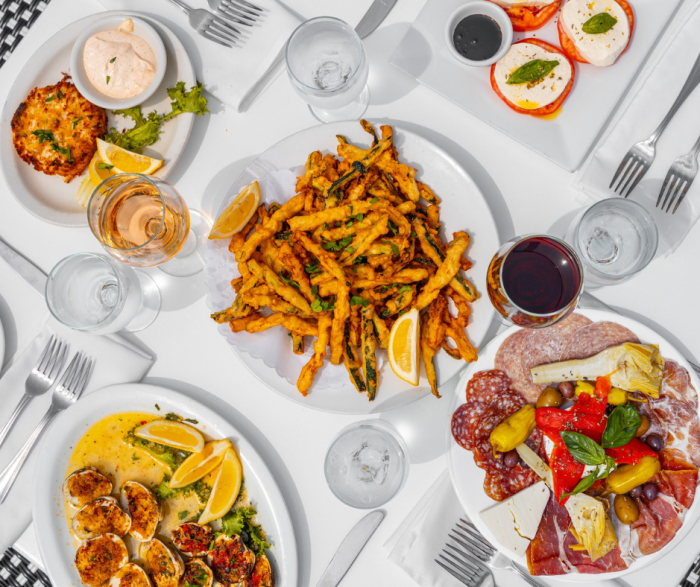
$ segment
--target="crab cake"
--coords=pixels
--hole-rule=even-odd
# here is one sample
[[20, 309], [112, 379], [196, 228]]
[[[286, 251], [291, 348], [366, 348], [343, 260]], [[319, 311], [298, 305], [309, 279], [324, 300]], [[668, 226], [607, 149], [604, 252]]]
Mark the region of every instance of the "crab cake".
[[271, 566], [269, 560], [265, 554], [256, 557], [255, 566], [252, 575], [252, 587], [272, 587], [273, 583], [272, 579], [273, 575]]
[[132, 563], [129, 563], [122, 567], [112, 578], [108, 587], [152, 587], [152, 583], [145, 570], [136, 564]]
[[113, 486], [110, 480], [102, 474], [93, 466], [89, 466], [71, 473], [66, 479], [63, 485], [63, 490], [65, 499], [75, 506], [81, 507], [100, 497], [107, 496], [111, 494]]
[[154, 539], [142, 544], [140, 548], [140, 555], [146, 566], [156, 587], [178, 587], [179, 581], [185, 570], [185, 566], [181, 558], [178, 553], [171, 549], [158, 539]]
[[212, 587], [214, 580], [213, 572], [202, 559], [194, 558], [188, 561], [185, 566], [185, 571], [180, 581], [180, 587]]
[[214, 540], [213, 548], [208, 555], [208, 562], [213, 571], [216, 580], [226, 586], [232, 586], [241, 583], [248, 584], [255, 562], [255, 554], [247, 548], [238, 534], [230, 537], [226, 535], [221, 535]]
[[103, 138], [107, 130], [107, 118], [105, 110], [91, 103], [81, 95], [70, 80], [70, 76], [65, 74], [64, 78], [56, 85], [33, 89], [24, 101], [17, 108], [11, 122], [14, 146], [20, 158], [44, 174], [62, 176], [65, 182], [69, 182], [87, 168], [97, 148], [96, 139]]
[[121, 487], [122, 506], [127, 509], [132, 519], [131, 527], [129, 531], [132, 536], [138, 541], [145, 542], [153, 538], [158, 524], [162, 518], [162, 513], [160, 503], [154, 494], [146, 487], [140, 483], [132, 481], [127, 481]]
[[109, 533], [122, 537], [127, 534], [131, 526], [131, 517], [120, 508], [116, 500], [110, 496], [98, 498], [83, 507], [74, 517], [72, 527], [74, 534], [78, 539], [83, 540], [102, 534]]
[[120, 537], [108, 533], [85, 541], [81, 544], [76, 553], [75, 560], [76, 567], [83, 583], [90, 587], [106, 587], [112, 578], [122, 567], [128, 563], [129, 557], [126, 547]]
[[202, 525], [195, 523], [184, 523], [174, 528], [171, 532], [173, 542], [180, 552], [193, 557], [208, 555], [209, 546], [214, 538], [214, 531], [207, 525]]

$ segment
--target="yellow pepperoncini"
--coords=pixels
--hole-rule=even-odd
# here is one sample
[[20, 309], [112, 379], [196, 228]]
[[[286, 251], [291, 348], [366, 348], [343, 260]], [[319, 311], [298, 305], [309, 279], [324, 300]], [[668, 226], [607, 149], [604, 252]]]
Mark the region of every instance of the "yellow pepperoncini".
[[608, 395], [608, 403], [612, 405], [617, 406], [625, 404], [628, 402], [628, 392], [619, 388], [613, 387], [610, 391]]
[[596, 394], [594, 393], [595, 389], [595, 385], [589, 382], [585, 381], [577, 381], [575, 388], [575, 393], [576, 397], [579, 397], [581, 393], [586, 393], [592, 396]]
[[495, 452], [509, 452], [524, 442], [536, 426], [534, 406], [528, 404], [502, 422], [491, 432], [490, 439], [491, 444]]
[[632, 465], [623, 465], [613, 472], [607, 477], [606, 484], [608, 491], [617, 494], [625, 494], [650, 480], [661, 468], [660, 462], [658, 458], [653, 456], [644, 456], [639, 463]]

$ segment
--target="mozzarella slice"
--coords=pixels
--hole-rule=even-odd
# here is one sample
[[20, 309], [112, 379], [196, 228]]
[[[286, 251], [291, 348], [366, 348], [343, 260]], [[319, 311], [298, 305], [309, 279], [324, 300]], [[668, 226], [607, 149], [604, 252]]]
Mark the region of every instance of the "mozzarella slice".
[[518, 554], [524, 555], [529, 543], [535, 536], [551, 492], [544, 482], [540, 481], [506, 500], [480, 513], [481, 517], [501, 544]]
[[544, 7], [553, 4], [559, 0], [491, 0], [496, 4], [504, 8], [519, 7], [523, 6], [536, 7]]
[[[581, 56], [592, 65], [601, 66], [608, 66], [613, 64], [624, 50], [629, 42], [630, 30], [630, 22], [623, 8], [614, 0], [569, 0], [564, 6], [561, 13], [562, 25], [567, 35], [573, 42]], [[583, 32], [582, 27], [591, 17], [604, 12], [608, 13], [618, 21], [607, 33], [591, 34]]]
[[[518, 43], [511, 46], [508, 52], [495, 66], [494, 75], [498, 88], [508, 101], [523, 109], [532, 110], [544, 107], [556, 101], [564, 91], [572, 76], [572, 68], [570, 62], [561, 54], [548, 51], [537, 45], [529, 43]], [[511, 85], [506, 83], [512, 74], [520, 67], [529, 62], [537, 59], [547, 61], [555, 60], [559, 62], [545, 79], [534, 84], [525, 84]]]

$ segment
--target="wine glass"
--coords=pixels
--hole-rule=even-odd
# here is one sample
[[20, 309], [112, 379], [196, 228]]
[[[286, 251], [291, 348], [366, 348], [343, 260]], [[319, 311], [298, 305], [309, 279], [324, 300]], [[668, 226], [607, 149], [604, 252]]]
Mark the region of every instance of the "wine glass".
[[50, 312], [58, 321], [71, 328], [98, 334], [108, 334], [124, 330], [133, 332], [141, 330], [150, 325], [158, 315], [161, 302], [159, 289], [151, 277], [140, 271], [136, 271], [106, 255], [93, 253], [77, 253], [64, 258], [52, 270], [47, 279], [45, 297]]
[[487, 275], [487, 290], [492, 303], [505, 322], [525, 327], [538, 328], [549, 326], [566, 317], [576, 306], [577, 301], [583, 290], [583, 268], [576, 252], [564, 241], [549, 235], [532, 235], [523, 237], [516, 237], [505, 243], [496, 254], [490, 264]]
[[174, 187], [163, 180], [154, 177], [131, 173], [109, 176], [94, 191], [88, 204], [88, 221], [93, 233], [108, 253], [125, 264], [140, 267], [157, 266], [166, 273], [176, 276], [191, 276], [203, 270], [202, 254], [209, 228], [208, 220], [200, 213], [189, 211], [182, 197]]
[[320, 122], [330, 122], [346, 120], [358, 120], [365, 112], [369, 103], [369, 90], [367, 86], [369, 66], [362, 42], [353, 27], [344, 21], [331, 17], [317, 17], [304, 22], [291, 34], [286, 47], [286, 59], [288, 75], [297, 94], [308, 103], [310, 111]]

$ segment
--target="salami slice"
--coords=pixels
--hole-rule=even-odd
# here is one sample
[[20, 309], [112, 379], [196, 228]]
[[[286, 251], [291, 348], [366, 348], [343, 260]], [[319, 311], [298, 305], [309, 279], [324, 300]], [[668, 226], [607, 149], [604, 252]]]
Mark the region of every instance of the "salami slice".
[[483, 485], [485, 493], [494, 500], [498, 501], [502, 501], [516, 494], [526, 488], [538, 482], [539, 478], [534, 471], [521, 465], [517, 465], [516, 467], [502, 471], [487, 472]]
[[493, 407], [488, 407], [483, 413], [476, 423], [476, 425], [473, 430], [473, 437], [477, 440], [484, 438], [489, 438], [492, 431], [507, 417], [499, 408]]
[[592, 323], [590, 319], [580, 314], [573, 313], [550, 327], [533, 330], [524, 344], [532, 349], [528, 365], [524, 365], [528, 370], [536, 366], [559, 361], [560, 356], [572, 337], [579, 329]]
[[487, 403], [491, 403], [493, 398], [509, 389], [511, 381], [504, 371], [496, 370], [476, 372], [467, 385], [466, 396], [466, 401], [481, 401]]
[[497, 397], [491, 405], [498, 407], [502, 415], [502, 421], [519, 410], [521, 408], [527, 403], [521, 394], [516, 391], [508, 390]]
[[456, 442], [465, 449], [470, 450], [473, 448], [473, 444], [470, 426], [470, 404], [463, 404], [455, 411], [452, 417], [451, 424], [452, 435]]
[[639, 343], [639, 340], [635, 334], [625, 327], [613, 322], [602, 321], [587, 325], [579, 329], [575, 332], [562, 352], [560, 359], [562, 361], [588, 358], [610, 347], [627, 342]]

